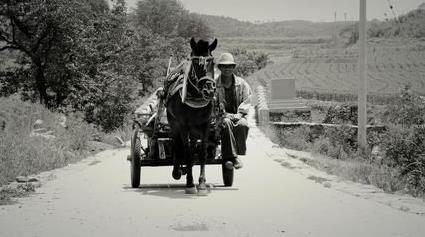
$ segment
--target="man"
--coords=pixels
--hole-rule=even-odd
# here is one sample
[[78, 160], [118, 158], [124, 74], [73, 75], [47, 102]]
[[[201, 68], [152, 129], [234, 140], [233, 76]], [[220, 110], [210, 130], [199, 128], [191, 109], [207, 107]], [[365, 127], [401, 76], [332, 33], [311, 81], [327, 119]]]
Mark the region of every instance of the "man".
[[242, 163], [238, 157], [238, 155], [246, 155], [246, 142], [249, 129], [246, 116], [250, 107], [251, 93], [250, 87], [246, 81], [233, 73], [236, 66], [233, 56], [229, 53], [223, 53], [218, 60], [218, 69], [222, 72], [217, 79], [217, 85], [220, 101], [224, 107], [225, 115], [221, 132], [221, 151], [223, 159], [231, 161], [236, 169], [242, 168]]

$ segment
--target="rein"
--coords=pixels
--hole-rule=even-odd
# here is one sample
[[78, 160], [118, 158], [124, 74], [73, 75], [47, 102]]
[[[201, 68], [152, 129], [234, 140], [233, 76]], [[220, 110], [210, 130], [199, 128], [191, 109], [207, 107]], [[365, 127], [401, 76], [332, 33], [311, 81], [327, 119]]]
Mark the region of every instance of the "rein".
[[[199, 88], [200, 83], [207, 81], [215, 82], [213, 78], [212, 77], [208, 77], [208, 72], [206, 73], [207, 75], [201, 78], [198, 78], [198, 77], [193, 66], [193, 59], [198, 59], [198, 65], [204, 66], [203, 67], [205, 71], [207, 71], [209, 66], [208, 62], [214, 59], [214, 57], [210, 56], [191, 56], [188, 63], [187, 67], [185, 71], [183, 82], [183, 93], [182, 102], [186, 102], [187, 92], [187, 83], [191, 83], [190, 84], [196, 91], [196, 93], [203, 95], [202, 91]], [[189, 79], [189, 76], [193, 77], [197, 80], [195, 85], [192, 80]]]

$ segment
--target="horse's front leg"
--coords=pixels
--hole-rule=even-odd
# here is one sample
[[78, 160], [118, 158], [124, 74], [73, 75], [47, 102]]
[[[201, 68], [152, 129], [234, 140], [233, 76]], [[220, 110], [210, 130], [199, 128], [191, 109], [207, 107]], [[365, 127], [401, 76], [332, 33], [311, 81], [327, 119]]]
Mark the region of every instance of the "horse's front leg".
[[179, 180], [183, 174], [181, 167], [183, 163], [185, 158], [185, 153], [183, 148], [182, 150], [184, 143], [181, 138], [180, 134], [176, 133], [174, 133], [172, 137], [173, 137], [173, 167], [172, 176], [175, 180]]
[[188, 129], [187, 130], [183, 130], [182, 135], [183, 142], [184, 156], [187, 165], [186, 166], [187, 171], [186, 178], [186, 186], [185, 193], [188, 194], [196, 194], [197, 191], [195, 185], [194, 185], [192, 169], [193, 165], [193, 158], [191, 152], [189, 140], [189, 136]]
[[207, 129], [203, 132], [203, 136], [201, 139], [201, 149], [199, 158], [200, 168], [199, 184], [198, 189], [198, 195], [206, 195], [208, 194], [207, 190], [206, 179], [205, 171], [205, 167], [207, 156], [208, 139], [209, 135], [209, 127], [207, 126], [206, 125]]

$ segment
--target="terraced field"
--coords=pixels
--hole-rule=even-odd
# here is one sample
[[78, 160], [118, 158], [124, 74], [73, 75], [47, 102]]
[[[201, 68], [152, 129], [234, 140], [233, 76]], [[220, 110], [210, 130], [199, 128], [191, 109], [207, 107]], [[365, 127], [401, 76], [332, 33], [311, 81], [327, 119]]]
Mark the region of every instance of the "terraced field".
[[[276, 78], [295, 78], [297, 90], [318, 93], [357, 94], [358, 68], [357, 60], [358, 58], [357, 49], [303, 49], [294, 51], [291, 59], [286, 62], [273, 64], [256, 73], [249, 78], [251, 82], [255, 81], [260, 84], [267, 86], [270, 80]], [[368, 54], [368, 70], [369, 90], [370, 94], [385, 95], [397, 93], [405, 85], [410, 84], [412, 89], [420, 94], [425, 95], [425, 47], [409, 46], [403, 47], [370, 47]]]

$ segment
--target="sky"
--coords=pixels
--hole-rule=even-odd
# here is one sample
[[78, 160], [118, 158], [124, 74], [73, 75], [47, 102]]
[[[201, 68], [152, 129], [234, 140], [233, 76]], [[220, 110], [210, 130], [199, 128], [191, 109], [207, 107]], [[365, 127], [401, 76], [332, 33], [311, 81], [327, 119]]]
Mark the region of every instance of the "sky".
[[[351, 20], [358, 19], [359, 13], [359, 0], [180, 0], [188, 11], [205, 14], [232, 17], [243, 21], [260, 22], [272, 21], [295, 20], [324, 21], [334, 21], [335, 13], [338, 21]], [[396, 13], [400, 15], [416, 8], [424, 2], [425, 0], [367, 0], [367, 13], [368, 19], [385, 19], [385, 13], [389, 18], [393, 18], [393, 14], [389, 8], [390, 4], [394, 6]], [[130, 7], [135, 7], [137, 0], [126, 0]]]

